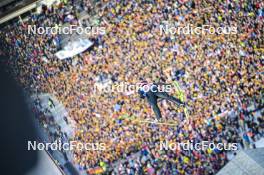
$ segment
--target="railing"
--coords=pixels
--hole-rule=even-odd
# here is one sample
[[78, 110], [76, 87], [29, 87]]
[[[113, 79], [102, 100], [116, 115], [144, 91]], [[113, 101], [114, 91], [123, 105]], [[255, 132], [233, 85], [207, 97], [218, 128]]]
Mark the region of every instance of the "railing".
[[0, 16], [0, 24], [2, 24], [16, 17], [20, 16], [20, 15], [25, 13], [37, 7], [37, 5], [40, 0], [29, 0], [25, 1], [22, 5], [17, 5], [19, 6], [12, 8]]

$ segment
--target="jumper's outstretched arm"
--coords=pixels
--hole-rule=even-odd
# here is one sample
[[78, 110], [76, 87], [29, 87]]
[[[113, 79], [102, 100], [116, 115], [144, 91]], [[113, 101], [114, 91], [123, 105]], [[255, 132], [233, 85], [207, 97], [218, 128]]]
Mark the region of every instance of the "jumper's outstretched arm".
[[155, 94], [156, 96], [161, 98], [166, 99], [175, 103], [177, 103], [181, 105], [185, 105], [183, 104], [185, 103], [180, 100], [172, 96], [165, 92], [156, 92]]

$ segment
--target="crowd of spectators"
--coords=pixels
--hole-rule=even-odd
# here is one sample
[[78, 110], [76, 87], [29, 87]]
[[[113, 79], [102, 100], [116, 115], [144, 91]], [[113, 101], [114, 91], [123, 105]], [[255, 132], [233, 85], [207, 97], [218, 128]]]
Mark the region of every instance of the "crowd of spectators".
[[[76, 122], [75, 140], [91, 143], [101, 142], [106, 143], [107, 147], [105, 151], [75, 151], [74, 160], [81, 170], [88, 170], [99, 165], [110, 172], [120, 174], [196, 174], [214, 174], [229, 161], [227, 152], [218, 150], [160, 150], [160, 142], [166, 140], [170, 142], [184, 142], [190, 140], [197, 142], [204, 140], [217, 143], [238, 143], [239, 148], [254, 148], [254, 142], [264, 135], [264, 119], [261, 110], [263, 106], [263, 86], [264, 82], [263, 71], [263, 55], [264, 2], [260, 0], [250, 1], [243, 0], [239, 1], [179, 1], [158, 0], [140, 1], [101, 1], [95, 5], [89, 1], [83, 0], [77, 5], [70, 2], [65, 2], [51, 8], [43, 7], [42, 13], [29, 16], [27, 21], [17, 23], [5, 27], [1, 32], [1, 38], [7, 43], [5, 49], [12, 58], [6, 62], [11, 68], [13, 74], [29, 93], [49, 93], [54, 95], [66, 108], [69, 114], [69, 119]], [[120, 92], [102, 93], [93, 91], [96, 83], [119, 83], [124, 82], [135, 84], [143, 79], [154, 82], [171, 83], [175, 80], [179, 83], [184, 92], [188, 106], [189, 118], [185, 114], [182, 108], [178, 108], [166, 101], [159, 102], [164, 121], [173, 121], [178, 124], [174, 126], [140, 123], [136, 120], [155, 119], [154, 113], [144, 100], [140, 99], [137, 93], [124, 93]], [[78, 24], [78, 18], [81, 12], [93, 10], [97, 14], [100, 26], [104, 26], [106, 30], [106, 35], [97, 35], [90, 39], [97, 44], [86, 52], [65, 60], [58, 60], [54, 54], [59, 48], [59, 36], [50, 34], [42, 35], [27, 34], [27, 25], [48, 26], [61, 25], [65, 23]], [[174, 24], [179, 27], [190, 24], [194, 26], [209, 25], [214, 27], [225, 26], [237, 26], [237, 34], [175, 35], [160, 33], [160, 24]]]

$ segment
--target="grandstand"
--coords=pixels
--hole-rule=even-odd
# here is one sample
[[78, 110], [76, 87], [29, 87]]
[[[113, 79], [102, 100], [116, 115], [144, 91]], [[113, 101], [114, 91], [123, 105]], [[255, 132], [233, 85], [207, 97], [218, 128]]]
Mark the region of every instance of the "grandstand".
[[[233, 174], [253, 174], [262, 173], [261, 150], [263, 153], [264, 123], [263, 65], [264, 57], [263, 47], [264, 39], [264, 4], [261, 0], [251, 1], [186, 1], [126, 0], [122, 1], [62, 0], [53, 3], [41, 1], [25, 0], [18, 1], [7, 0], [0, 3], [1, 9], [0, 22], [3, 26], [0, 31], [0, 36], [3, 47], [2, 51], [10, 57], [4, 61], [8, 71], [21, 86], [31, 99], [29, 104], [36, 118], [36, 125], [40, 132], [40, 141], [47, 143], [59, 140], [65, 144], [75, 141], [81, 144], [105, 144], [104, 149], [49, 150], [48, 152], [56, 164], [66, 175], [115, 174], [139, 175], [188, 174], [196, 175]], [[105, 32], [92, 35], [64, 34], [64, 35], [48, 32], [41, 34], [28, 33], [28, 26], [56, 28], [74, 25], [84, 28], [93, 26], [105, 28]], [[118, 91], [113, 88], [110, 92], [94, 91], [97, 85], [110, 88], [123, 84], [134, 86], [144, 83], [148, 84], [163, 84], [172, 85], [170, 92], [148, 95], [152, 92], [139, 86], [140, 94], [135, 90]], [[192, 147], [205, 141], [215, 145], [224, 145], [224, 149], [220, 147]], [[163, 33], [159, 28], [167, 24], [173, 30]], [[171, 144], [167, 150], [160, 147], [163, 142]], [[187, 143], [194, 144], [186, 149], [182, 145]], [[223, 33], [231, 29], [236, 29], [234, 33]], [[210, 28], [202, 32], [203, 27]], [[182, 147], [175, 147], [180, 143]]]

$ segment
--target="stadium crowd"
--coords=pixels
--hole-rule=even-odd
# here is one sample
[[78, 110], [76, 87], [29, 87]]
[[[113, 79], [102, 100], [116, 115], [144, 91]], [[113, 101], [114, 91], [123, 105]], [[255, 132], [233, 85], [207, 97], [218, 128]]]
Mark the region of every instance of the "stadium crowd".
[[[64, 105], [68, 111], [70, 119], [76, 121], [77, 127], [74, 140], [90, 143], [100, 142], [106, 143], [107, 147], [105, 151], [75, 151], [74, 160], [79, 166], [81, 170], [89, 170], [94, 167], [99, 166], [114, 174], [181, 174], [214, 174], [229, 161], [227, 151], [215, 150], [160, 150], [160, 142], [165, 141], [181, 143], [188, 141], [200, 142], [204, 140], [217, 143], [238, 143], [239, 149], [253, 147], [255, 141], [264, 136], [264, 122], [263, 113], [259, 112], [263, 106], [263, 67], [264, 53], [260, 48], [263, 47], [264, 13], [264, 2], [260, 0], [252, 1], [243, 0], [239, 1], [139, 1], [103, 1], [97, 4], [96, 11], [99, 17], [100, 25], [106, 28], [106, 35], [97, 35], [91, 38], [96, 44], [86, 52], [65, 60], [58, 60], [54, 54], [59, 48], [59, 36], [50, 34], [42, 35], [27, 34], [27, 25], [48, 26], [58, 25], [66, 23], [77, 24], [80, 12], [84, 10], [93, 9], [92, 3], [83, 0], [79, 6], [75, 6], [70, 2], [65, 2], [51, 8], [43, 7], [42, 14], [32, 14], [27, 21], [15, 23], [1, 30], [1, 38], [7, 43], [5, 47], [12, 58], [6, 62], [12, 67], [12, 72], [25, 89], [33, 94], [38, 93], [49, 93], [55, 95]], [[154, 114], [145, 101], [140, 99], [137, 93], [118, 92], [104, 93], [95, 91], [96, 84], [116, 83], [127, 82], [135, 85], [141, 80], [146, 80], [154, 82], [171, 83], [176, 80], [183, 89], [187, 104], [189, 115], [185, 115], [182, 108], [177, 108], [167, 101], [163, 101], [159, 103], [163, 116], [163, 121], [172, 121], [178, 124], [174, 126], [151, 124], [137, 122], [141, 120], [154, 119]], [[201, 35], [173, 35], [162, 33], [160, 29], [160, 24], [174, 24], [179, 27], [190, 24], [194, 26], [209, 25], [214, 27], [225, 26], [237, 26], [238, 34], [222, 35], [205, 34]]]

